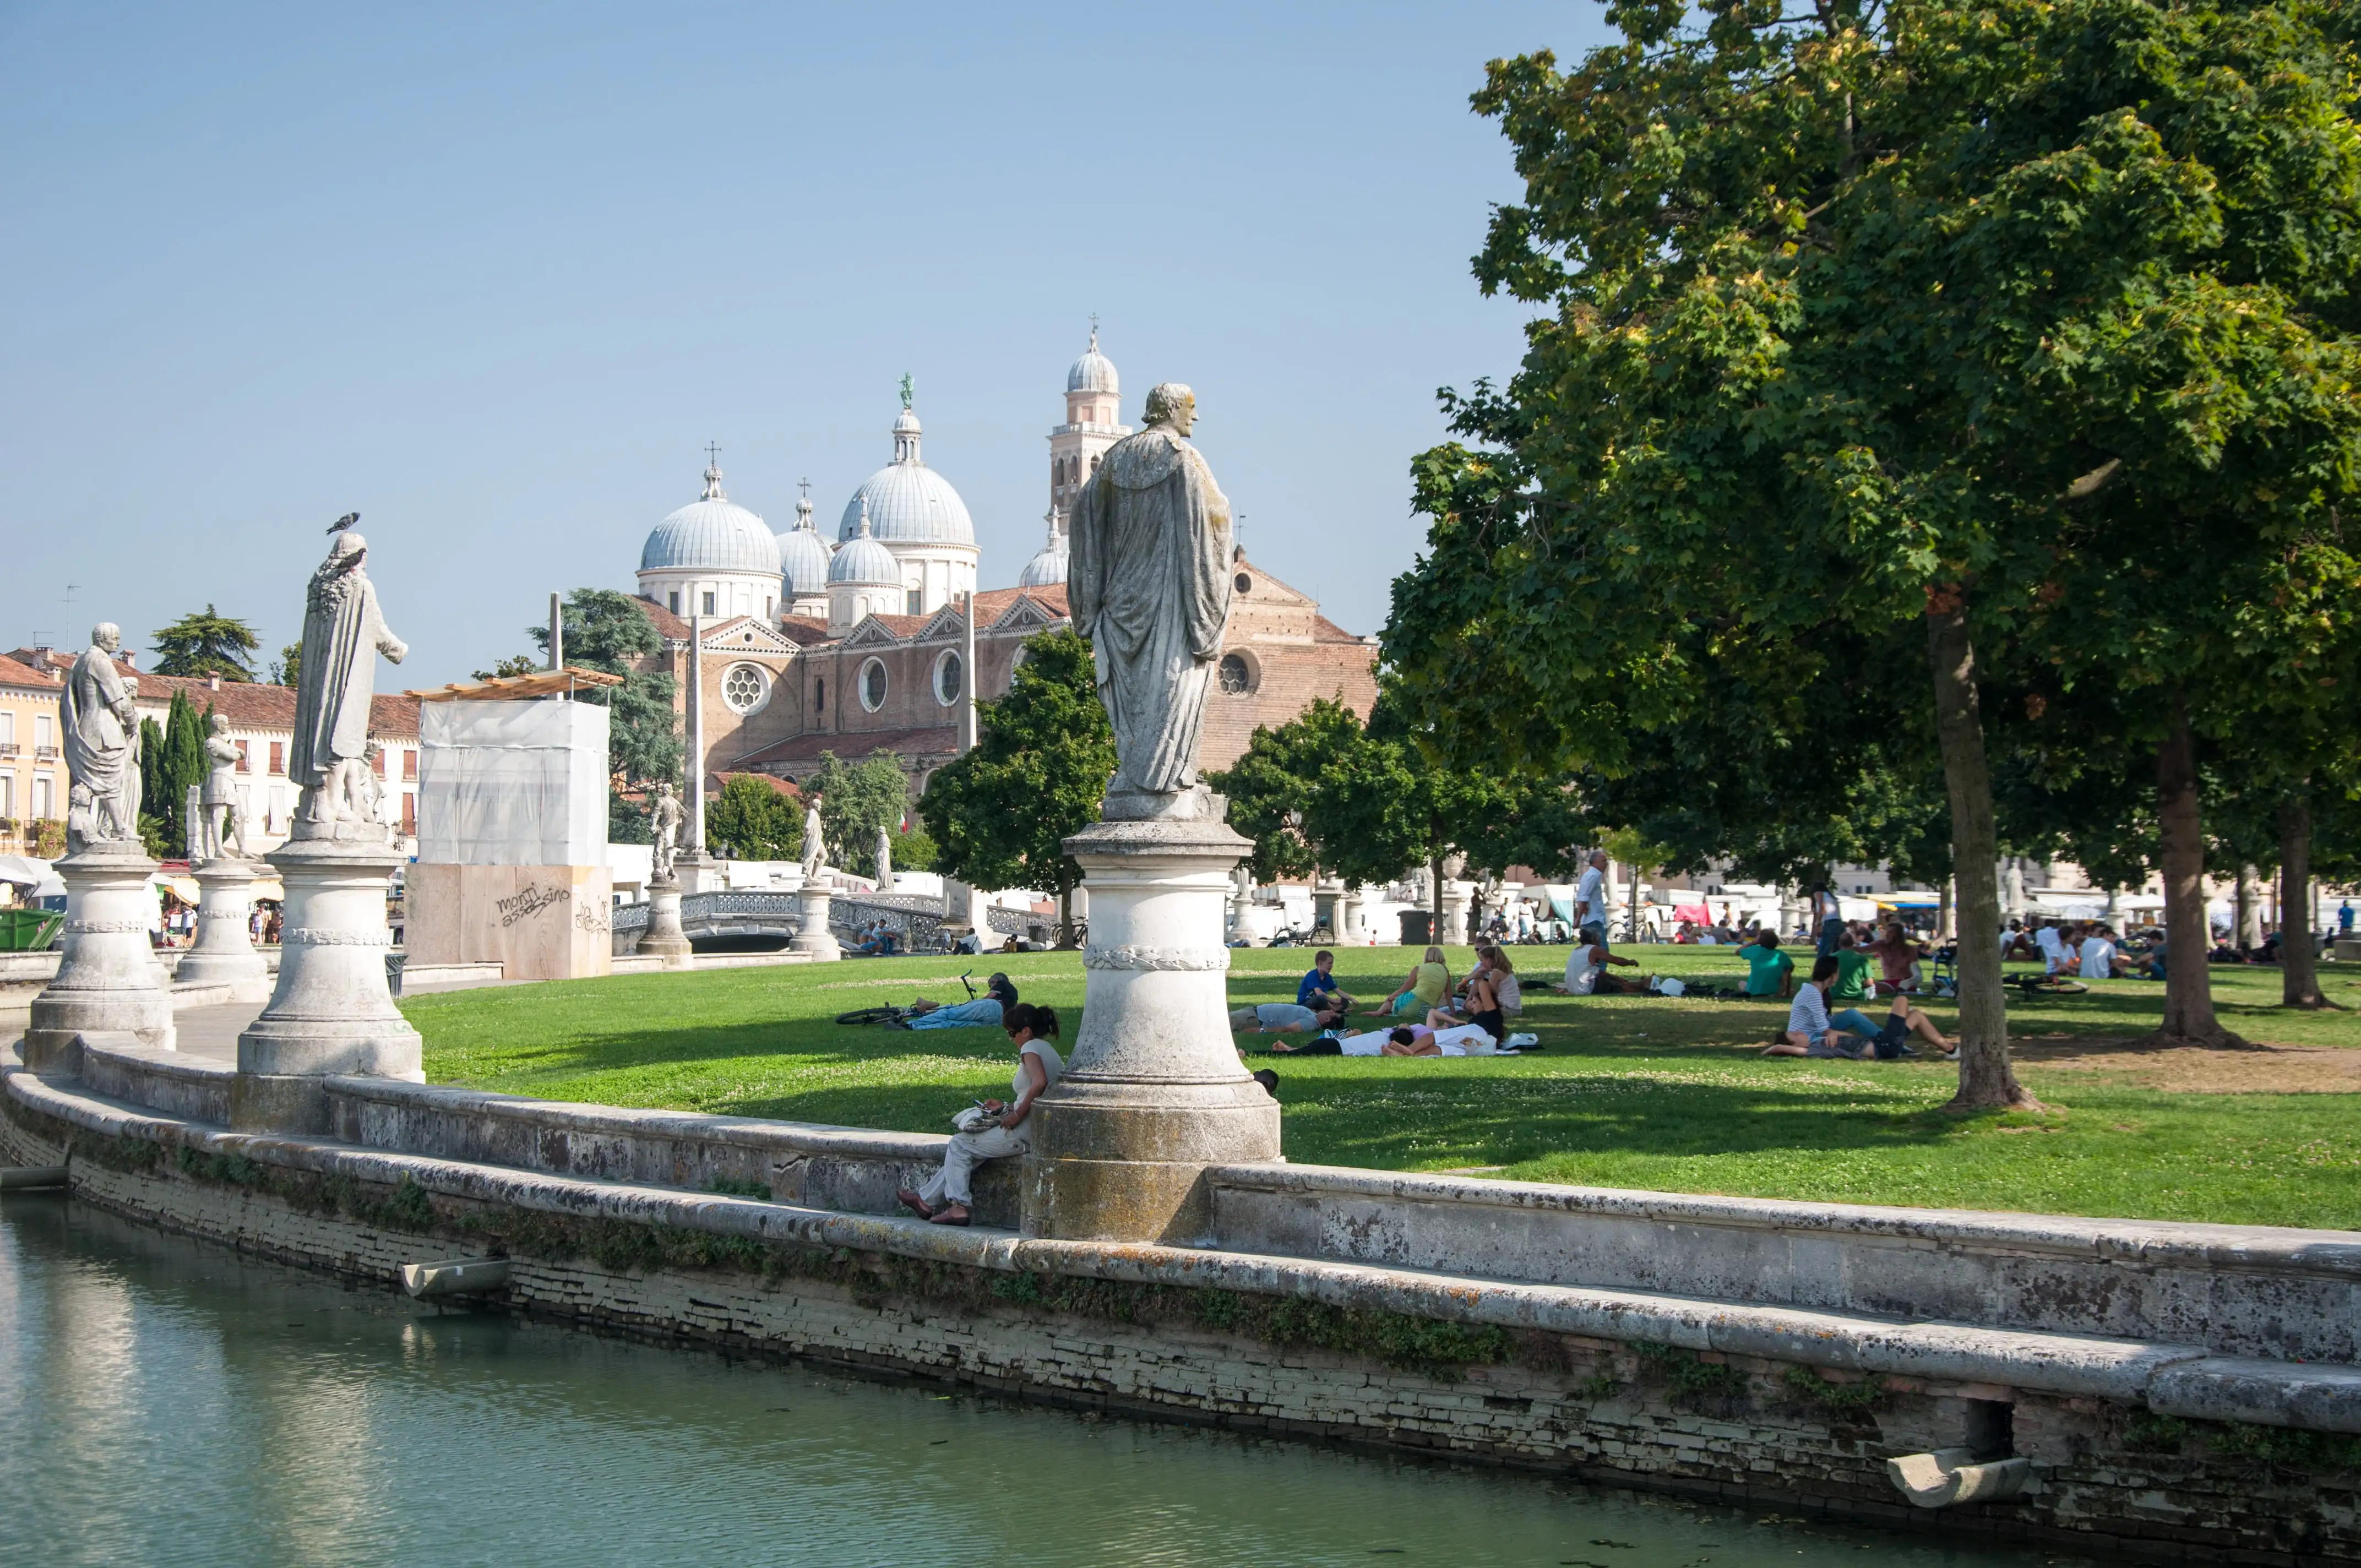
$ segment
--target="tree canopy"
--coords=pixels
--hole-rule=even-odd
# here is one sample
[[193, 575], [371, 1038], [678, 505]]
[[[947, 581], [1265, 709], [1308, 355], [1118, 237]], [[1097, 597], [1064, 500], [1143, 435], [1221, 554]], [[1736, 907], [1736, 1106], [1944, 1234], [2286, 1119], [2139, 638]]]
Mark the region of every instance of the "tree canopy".
[[802, 850], [803, 811], [795, 797], [763, 777], [740, 773], [730, 778], [706, 806], [706, 834], [708, 846], [725, 846], [739, 859], [795, 861]]
[[202, 612], [191, 612], [150, 635], [159, 656], [155, 667], [158, 674], [197, 678], [217, 675], [227, 681], [250, 682], [256, 678], [251, 659], [259, 643], [256, 633], [248, 622], [220, 614], [210, 601]]
[[[567, 593], [561, 612], [566, 663], [624, 677], [621, 686], [583, 690], [578, 699], [606, 705], [610, 710], [609, 762], [619, 790], [610, 795], [610, 831], [619, 841], [647, 842], [647, 809], [626, 799], [621, 790], [641, 791], [663, 782], [682, 787], [685, 745], [675, 707], [676, 685], [669, 673], [637, 669], [631, 661], [663, 652], [663, 642], [641, 604], [629, 594], [585, 587]], [[526, 629], [544, 654], [530, 669], [545, 663], [550, 633], [546, 624]]]
[[890, 835], [896, 834], [909, 808], [907, 778], [895, 756], [880, 751], [853, 763], [846, 763], [831, 751], [822, 752], [818, 767], [803, 784], [804, 795], [822, 795], [822, 822], [832, 863], [862, 876], [874, 876], [876, 870], [875, 839], [881, 827]]

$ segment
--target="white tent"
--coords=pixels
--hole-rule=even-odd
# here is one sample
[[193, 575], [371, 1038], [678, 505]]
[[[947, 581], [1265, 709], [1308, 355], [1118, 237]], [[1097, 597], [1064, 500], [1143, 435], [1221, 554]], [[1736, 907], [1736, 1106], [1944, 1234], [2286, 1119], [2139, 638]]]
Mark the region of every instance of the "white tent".
[[5, 882], [17, 888], [19, 899], [28, 902], [40, 898], [64, 895], [67, 890], [49, 861], [34, 858], [14, 855], [0, 855], [0, 882]]

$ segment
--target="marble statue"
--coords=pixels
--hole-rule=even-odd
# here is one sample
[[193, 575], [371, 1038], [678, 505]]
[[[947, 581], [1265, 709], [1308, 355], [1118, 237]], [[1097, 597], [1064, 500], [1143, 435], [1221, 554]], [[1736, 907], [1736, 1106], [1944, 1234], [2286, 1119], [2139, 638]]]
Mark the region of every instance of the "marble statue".
[[684, 813], [681, 805], [668, 782], [658, 783], [652, 808], [652, 882], [670, 883], [675, 880], [675, 863]]
[[[204, 745], [210, 766], [200, 799], [203, 814], [202, 858], [207, 861], [224, 857], [225, 850], [234, 849], [235, 859], [249, 859], [243, 830], [243, 813], [239, 808], [235, 773], [242, 755], [238, 745], [227, 738], [228, 719], [219, 713], [213, 715]], [[225, 818], [228, 837], [225, 842]]]
[[340, 824], [373, 825], [366, 762], [377, 652], [399, 664], [408, 651], [382, 620], [375, 590], [365, 571], [366, 543], [357, 532], [337, 532], [327, 556], [310, 579], [301, 647], [301, 670], [288, 773], [302, 788], [295, 837], [364, 837], [368, 832], [337, 834]]
[[1071, 519], [1069, 593], [1074, 627], [1093, 644], [1098, 689], [1113, 727], [1118, 762], [1104, 813], [1108, 817], [1191, 815], [1180, 799], [1196, 788], [1195, 761], [1204, 707], [1231, 606], [1233, 554], [1231, 510], [1202, 457], [1187, 440], [1195, 418], [1194, 394], [1184, 385], [1166, 382], [1148, 392], [1145, 429], [1108, 449], [1075, 503]]
[[808, 798], [803, 828], [801, 862], [802, 872], [807, 879], [816, 878], [825, 861], [826, 851], [822, 817], [822, 794], [815, 793]]
[[881, 824], [877, 830], [874, 854], [877, 891], [889, 894], [892, 890], [892, 854], [890, 838], [887, 828]]
[[138, 817], [141, 796], [138, 720], [134, 705], [136, 681], [122, 674], [114, 658], [122, 644], [117, 626], [103, 622], [93, 629], [90, 645], [75, 659], [60, 698], [64, 752], [70, 781], [67, 839], [70, 853], [101, 843], [139, 843]]

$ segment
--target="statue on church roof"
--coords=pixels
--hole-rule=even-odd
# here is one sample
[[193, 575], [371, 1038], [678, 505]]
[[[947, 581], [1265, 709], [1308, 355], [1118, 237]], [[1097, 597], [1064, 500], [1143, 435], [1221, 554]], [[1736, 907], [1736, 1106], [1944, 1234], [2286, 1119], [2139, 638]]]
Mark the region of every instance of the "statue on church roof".
[[1231, 601], [1231, 510], [1203, 458], [1188, 440], [1197, 411], [1191, 390], [1168, 382], [1152, 389], [1146, 402], [1147, 428], [1110, 447], [1076, 498], [1070, 531], [1068, 590], [1074, 627], [1093, 643], [1099, 692], [1114, 729], [1118, 763], [1102, 815], [1108, 818], [1198, 816], [1205, 809], [1194, 766], [1209, 685], [1220, 652]]

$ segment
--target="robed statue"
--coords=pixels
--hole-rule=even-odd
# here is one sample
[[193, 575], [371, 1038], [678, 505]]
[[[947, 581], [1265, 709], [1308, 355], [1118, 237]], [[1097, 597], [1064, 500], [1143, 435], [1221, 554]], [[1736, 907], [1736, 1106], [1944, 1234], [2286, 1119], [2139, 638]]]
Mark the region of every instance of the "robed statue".
[[1231, 602], [1233, 552], [1231, 510], [1203, 458], [1187, 440], [1196, 414], [1193, 395], [1186, 386], [1166, 382], [1148, 392], [1145, 428], [1107, 450], [1075, 502], [1071, 515], [1068, 592], [1074, 627], [1093, 644], [1098, 691], [1112, 725], [1118, 763], [1103, 813], [1108, 818], [1194, 815], [1183, 796], [1196, 792], [1195, 760], [1205, 702], [1221, 649]]
[[676, 880], [675, 862], [684, 813], [681, 805], [668, 782], [659, 782], [651, 811], [652, 839], [652, 882], [669, 884]]
[[891, 840], [887, 828], [882, 824], [877, 828], [874, 850], [874, 871], [878, 892], [890, 894], [893, 884]]
[[119, 671], [115, 657], [121, 645], [119, 628], [112, 622], [93, 627], [90, 645], [75, 659], [60, 698], [63, 749], [70, 779], [67, 840], [70, 853], [104, 843], [140, 843], [138, 821], [142, 785], [139, 763], [139, 725], [134, 704], [136, 683]]
[[408, 650], [383, 621], [373, 586], [365, 572], [366, 543], [357, 532], [340, 532], [310, 581], [302, 641], [297, 705], [287, 773], [302, 787], [296, 838], [335, 836], [318, 829], [328, 825], [370, 823], [374, 816], [367, 776], [367, 757], [377, 653], [399, 664]]
[[816, 791], [808, 799], [804, 821], [800, 859], [801, 872], [807, 880], [817, 876], [825, 861], [826, 850], [822, 816], [823, 795]]

